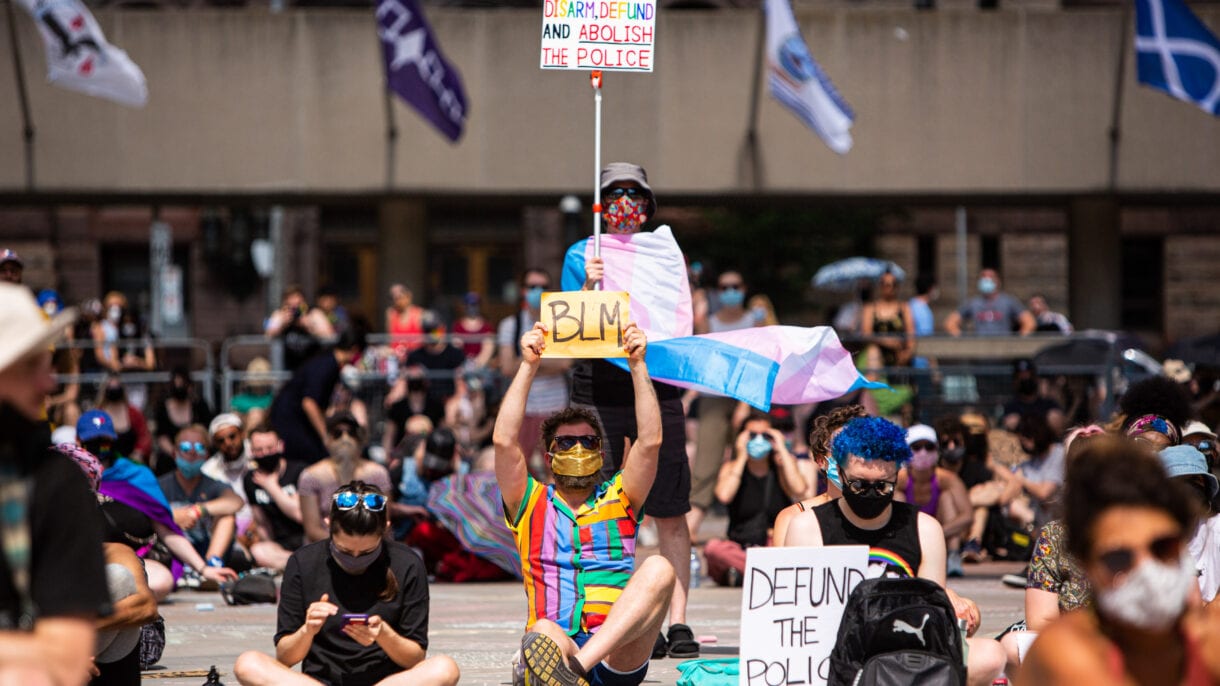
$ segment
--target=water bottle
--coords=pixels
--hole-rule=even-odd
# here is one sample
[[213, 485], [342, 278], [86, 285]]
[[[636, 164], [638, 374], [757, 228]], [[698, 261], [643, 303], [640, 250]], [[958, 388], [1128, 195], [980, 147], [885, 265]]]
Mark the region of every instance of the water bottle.
[[700, 579], [702, 568], [700, 559], [696, 550], [692, 547], [690, 561], [690, 588], [698, 588], [700, 584]]

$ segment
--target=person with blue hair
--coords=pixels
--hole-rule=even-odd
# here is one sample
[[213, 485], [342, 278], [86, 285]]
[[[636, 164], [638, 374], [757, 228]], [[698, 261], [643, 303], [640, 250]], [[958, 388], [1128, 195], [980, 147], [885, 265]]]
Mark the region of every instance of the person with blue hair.
[[[946, 588], [946, 550], [943, 530], [938, 521], [909, 503], [894, 500], [899, 468], [909, 460], [912, 454], [902, 428], [882, 418], [862, 417], [850, 420], [832, 441], [831, 459], [837, 467], [843, 496], [793, 516], [788, 526], [785, 544], [789, 546], [819, 547], [833, 545], [869, 545], [869, 576], [916, 577], [931, 580], [944, 588], [960, 619], [966, 619], [968, 636], [976, 631], [981, 621], [977, 605]], [[988, 685], [999, 675], [1005, 664], [1005, 652], [995, 640], [972, 636], [968, 641], [967, 675], [969, 684]]]

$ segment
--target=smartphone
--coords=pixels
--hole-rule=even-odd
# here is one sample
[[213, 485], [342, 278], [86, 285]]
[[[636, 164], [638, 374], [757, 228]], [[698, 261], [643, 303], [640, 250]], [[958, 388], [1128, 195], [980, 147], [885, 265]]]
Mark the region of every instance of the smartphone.
[[344, 614], [342, 617], [341, 628], [351, 624], [367, 625], [369, 616], [366, 614]]

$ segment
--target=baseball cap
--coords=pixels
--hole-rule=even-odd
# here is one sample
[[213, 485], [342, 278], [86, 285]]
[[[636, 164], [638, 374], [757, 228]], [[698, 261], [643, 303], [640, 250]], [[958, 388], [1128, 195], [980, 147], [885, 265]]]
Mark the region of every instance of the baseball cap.
[[117, 433], [111, 418], [105, 411], [94, 409], [83, 413], [77, 422], [76, 429], [77, 439], [83, 442], [99, 438], [117, 439]]
[[24, 263], [20, 256], [15, 251], [5, 248], [7, 249], [0, 250], [0, 264], [11, 262], [15, 262], [20, 267], [24, 268]]
[[925, 424], [917, 424], [908, 428], [906, 434], [906, 442], [908, 446], [921, 441], [926, 441], [938, 446], [938, 441], [936, 432], [934, 428]]
[[1217, 438], [1217, 434], [1210, 429], [1205, 423], [1197, 420], [1191, 420], [1185, 427], [1182, 432], [1183, 437], [1194, 435], [1204, 435], [1209, 437], [1214, 440]]
[[645, 170], [637, 164], [622, 162], [614, 162], [609, 164], [601, 171], [601, 183], [600, 188], [602, 193], [615, 182], [633, 182], [640, 186], [646, 193], [648, 200], [648, 206], [646, 213], [649, 219], [654, 218], [656, 211], [656, 202], [652, 187], [648, 184]]
[[1220, 490], [1220, 482], [1208, 470], [1206, 459], [1202, 453], [1192, 446], [1186, 445], [1176, 445], [1163, 449], [1158, 453], [1166, 473], [1171, 477], [1189, 476], [1198, 475], [1203, 476], [1209, 485], [1209, 497], [1214, 498]]

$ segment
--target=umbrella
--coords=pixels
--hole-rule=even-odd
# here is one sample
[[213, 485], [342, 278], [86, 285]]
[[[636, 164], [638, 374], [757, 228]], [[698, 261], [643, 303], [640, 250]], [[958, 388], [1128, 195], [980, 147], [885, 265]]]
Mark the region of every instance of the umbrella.
[[892, 274], [901, 282], [905, 276], [905, 271], [892, 261], [866, 257], [852, 257], [825, 265], [819, 269], [811, 281], [815, 287], [835, 291], [847, 291], [854, 290], [859, 280], [874, 280], [888, 272]]
[[1179, 341], [1172, 346], [1166, 356], [1167, 359], [1178, 359], [1189, 364], [1214, 367], [1220, 366], [1220, 333], [1217, 333]]
[[521, 579], [521, 565], [514, 539], [505, 522], [502, 510], [502, 497], [493, 473], [474, 473], [448, 477], [433, 483], [430, 488], [426, 507], [459, 541], [466, 550], [492, 563]]

